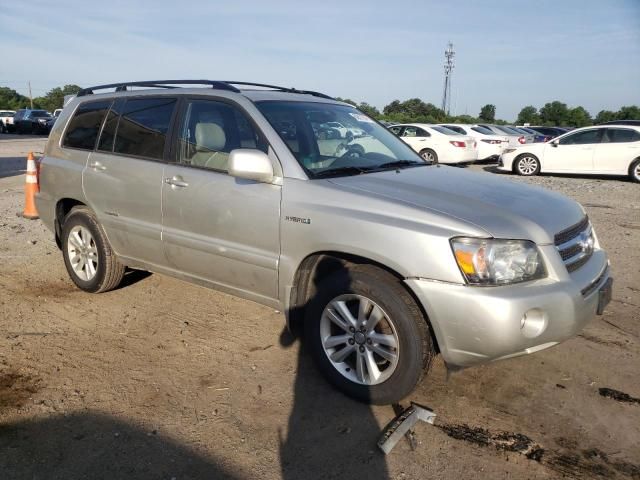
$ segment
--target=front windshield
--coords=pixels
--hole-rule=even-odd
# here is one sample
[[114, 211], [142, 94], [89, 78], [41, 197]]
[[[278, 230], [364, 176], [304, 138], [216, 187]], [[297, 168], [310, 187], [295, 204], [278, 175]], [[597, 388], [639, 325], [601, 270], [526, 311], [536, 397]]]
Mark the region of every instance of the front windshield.
[[32, 117], [37, 118], [44, 117], [48, 117], [50, 116], [48, 112], [44, 111], [32, 111], [31, 114]]
[[333, 175], [350, 175], [394, 168], [404, 168], [429, 165], [407, 145], [386, 129], [353, 107], [338, 104], [307, 102], [263, 101], [256, 104], [258, 108], [285, 142], [299, 163], [312, 178], [320, 178]]

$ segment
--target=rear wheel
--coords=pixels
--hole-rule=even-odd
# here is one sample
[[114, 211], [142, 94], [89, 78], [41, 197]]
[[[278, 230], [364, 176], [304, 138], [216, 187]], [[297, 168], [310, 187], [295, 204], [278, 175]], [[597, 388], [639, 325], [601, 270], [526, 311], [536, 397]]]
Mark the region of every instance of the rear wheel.
[[310, 301], [306, 314], [305, 329], [306, 341], [320, 370], [331, 383], [346, 394], [366, 403], [387, 404], [396, 402], [410, 394], [430, 366], [435, 350], [426, 322], [419, 308], [399, 280], [385, 271], [365, 264], [341, 270], [324, 279], [317, 288], [317, 295]]
[[633, 161], [629, 169], [629, 173], [631, 180], [636, 182], [640, 182], [640, 158]]
[[71, 279], [82, 290], [93, 293], [105, 292], [116, 288], [120, 283], [124, 275], [125, 267], [118, 260], [111, 248], [102, 228], [98, 223], [93, 212], [86, 207], [74, 207], [65, 219], [62, 231], [62, 250], [66, 268]]
[[537, 157], [531, 154], [523, 154], [517, 157], [514, 165], [514, 169], [519, 175], [526, 176], [530, 176], [537, 175], [540, 171], [540, 163]]
[[430, 149], [422, 149], [424, 150], [420, 151], [420, 156], [425, 160], [432, 163], [433, 164], [437, 164], [438, 162], [438, 156], [436, 152], [434, 150]]

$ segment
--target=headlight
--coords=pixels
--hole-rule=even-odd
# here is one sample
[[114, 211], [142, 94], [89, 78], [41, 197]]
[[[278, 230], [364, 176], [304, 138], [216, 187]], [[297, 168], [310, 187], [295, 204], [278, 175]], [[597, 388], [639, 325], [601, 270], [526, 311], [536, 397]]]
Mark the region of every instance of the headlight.
[[38, 117], [37, 122], [42, 124], [46, 124], [47, 120], [46, 118], [39, 118]]
[[528, 281], [545, 277], [547, 272], [534, 242], [520, 240], [484, 239], [459, 237], [451, 239], [451, 243], [454, 255], [458, 265], [468, 284], [494, 286]]

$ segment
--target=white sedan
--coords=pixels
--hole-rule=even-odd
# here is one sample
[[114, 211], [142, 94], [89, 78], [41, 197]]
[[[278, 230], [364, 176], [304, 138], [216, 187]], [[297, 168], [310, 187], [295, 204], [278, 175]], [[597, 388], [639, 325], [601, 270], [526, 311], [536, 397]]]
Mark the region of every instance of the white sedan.
[[478, 156], [478, 160], [498, 160], [504, 149], [509, 143], [509, 138], [503, 135], [498, 135], [482, 126], [475, 126], [463, 124], [438, 124], [441, 126], [473, 138], [477, 141]]
[[526, 176], [535, 175], [542, 172], [595, 174], [602, 175], [627, 175], [636, 182], [640, 182], [640, 127], [621, 125], [602, 125], [576, 129], [545, 143], [526, 144], [520, 147], [505, 149], [500, 158], [498, 169]]
[[453, 164], [470, 163], [478, 159], [477, 142], [472, 138], [440, 126], [427, 124], [402, 124], [389, 127], [391, 131], [402, 139], [425, 159], [433, 163]]

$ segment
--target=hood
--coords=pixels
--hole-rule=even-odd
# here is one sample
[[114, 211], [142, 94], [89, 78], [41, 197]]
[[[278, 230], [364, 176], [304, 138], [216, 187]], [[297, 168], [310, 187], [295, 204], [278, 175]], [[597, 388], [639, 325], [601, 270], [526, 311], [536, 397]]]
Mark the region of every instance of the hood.
[[341, 187], [374, 195], [439, 214], [456, 218], [486, 231], [488, 236], [511, 239], [529, 239], [541, 245], [553, 243], [555, 234], [579, 222], [586, 214], [578, 203], [566, 197], [551, 191], [502, 178], [497, 174], [471, 172], [460, 168], [437, 165], [345, 177], [333, 178], [330, 182]]

